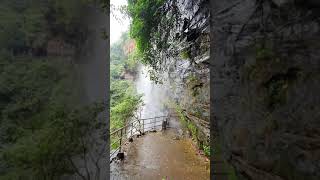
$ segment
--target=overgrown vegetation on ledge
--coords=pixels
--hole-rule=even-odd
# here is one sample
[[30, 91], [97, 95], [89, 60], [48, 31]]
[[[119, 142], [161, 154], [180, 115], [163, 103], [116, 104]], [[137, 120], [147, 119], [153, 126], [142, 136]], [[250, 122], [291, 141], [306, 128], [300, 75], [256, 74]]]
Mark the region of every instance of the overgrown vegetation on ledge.
[[[111, 97], [110, 104], [110, 130], [111, 132], [124, 126], [127, 120], [134, 116], [135, 113], [138, 109], [142, 103], [141, 96], [137, 94], [132, 81], [126, 78], [126, 76], [132, 76], [136, 73], [138, 65], [136, 52], [132, 51], [131, 53], [125, 52], [125, 48], [128, 43], [131, 43], [127, 32], [124, 32], [118, 41], [111, 45], [111, 49], [110, 54], [111, 59], [110, 64], [111, 76], [110, 83], [111, 81], [110, 96]], [[116, 142], [112, 148], [117, 148], [118, 144]], [[111, 139], [111, 145], [117, 139]]]
[[178, 115], [180, 121], [184, 129], [189, 133], [190, 137], [192, 137], [193, 141], [195, 141], [197, 144], [198, 148], [204, 152], [205, 156], [210, 157], [210, 145], [207, 141], [206, 139], [202, 139], [201, 133], [199, 129], [193, 122], [186, 117], [182, 108], [177, 104], [171, 102], [170, 105], [170, 106], [174, 107], [175, 110]]
[[150, 64], [151, 60], [150, 56], [149, 51], [151, 47], [151, 42], [150, 42], [152, 30], [156, 27], [160, 21], [161, 16], [160, 15], [158, 10], [165, 2], [165, 0], [128, 0], [128, 12], [132, 19], [132, 23], [130, 27], [130, 36], [135, 39], [136, 43], [137, 43], [137, 47], [144, 63]]

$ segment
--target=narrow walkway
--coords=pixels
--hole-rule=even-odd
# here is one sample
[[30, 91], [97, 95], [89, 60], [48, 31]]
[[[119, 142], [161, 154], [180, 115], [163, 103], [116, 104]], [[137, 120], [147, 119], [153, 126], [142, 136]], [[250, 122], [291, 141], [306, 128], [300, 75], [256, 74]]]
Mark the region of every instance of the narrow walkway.
[[163, 180], [161, 179], [170, 180], [203, 180], [210, 179], [210, 164], [205, 157], [199, 155], [196, 149], [192, 144], [191, 139], [183, 137], [181, 128], [179, 127], [179, 123], [172, 119], [170, 123], [171, 128], [164, 131], [150, 132], [139, 138], [134, 138], [133, 142], [127, 144], [125, 148], [126, 156], [125, 160], [121, 162], [113, 162], [110, 166], [111, 174], [110, 172], [111, 180], [119, 180], [117, 179], [126, 180]]

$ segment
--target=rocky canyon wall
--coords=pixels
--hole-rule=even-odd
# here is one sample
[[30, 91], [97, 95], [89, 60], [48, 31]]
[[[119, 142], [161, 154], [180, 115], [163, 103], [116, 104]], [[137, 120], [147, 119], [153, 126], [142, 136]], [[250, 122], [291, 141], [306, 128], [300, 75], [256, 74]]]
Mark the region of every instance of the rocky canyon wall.
[[320, 5], [318, 1], [307, 0], [303, 1], [283, 0], [245, 0], [241, 1], [235, 0], [213, 0], [211, 4], [211, 24], [212, 28], [211, 35], [211, 78], [213, 89], [211, 96], [211, 106], [214, 112], [211, 116], [215, 129], [218, 133], [224, 156], [236, 169], [239, 179], [265, 179], [276, 180], [319, 179], [320, 175], [320, 137], [319, 104], [320, 78], [319, 74], [320, 62], [319, 42], [320, 38], [319, 9]]

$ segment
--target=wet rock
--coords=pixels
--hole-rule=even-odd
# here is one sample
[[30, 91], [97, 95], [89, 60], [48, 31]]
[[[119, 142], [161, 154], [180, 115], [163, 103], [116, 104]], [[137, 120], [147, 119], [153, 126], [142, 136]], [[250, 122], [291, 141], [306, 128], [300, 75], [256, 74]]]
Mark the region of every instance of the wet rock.
[[[224, 1], [214, 0], [212, 4], [215, 13], [220, 12], [219, 17], [212, 23], [216, 30], [211, 35], [216, 38], [214, 44], [212, 61], [211, 78], [215, 85], [215, 94], [211, 97], [214, 116], [216, 121], [213, 122], [218, 132], [224, 155], [238, 171], [242, 179], [286, 179], [290, 180], [297, 179], [320, 179], [320, 166], [318, 165], [320, 148], [316, 145], [319, 132], [311, 129], [320, 129], [318, 108], [316, 108], [320, 102], [320, 85], [315, 82], [320, 82], [319, 69], [320, 65], [319, 40], [319, 21], [314, 19], [319, 18], [319, 14], [315, 7], [310, 7], [313, 1], [294, 1], [298, 5], [309, 4], [309, 6], [290, 6], [291, 1], [271, 1], [283, 7], [279, 8], [269, 1], [264, 1], [263, 9], [255, 0], [242, 1], [238, 4], [234, 1]], [[219, 30], [223, 28], [232, 29], [233, 33]], [[272, 16], [278, 13], [281, 9], [281, 15], [279, 19]], [[267, 33], [261, 33], [258, 29], [268, 29]], [[265, 25], [260, 24], [261, 19], [267, 20]], [[297, 18], [303, 21], [293, 21]]]
[[[196, 0], [192, 1], [178, 0], [168, 0], [162, 10], [163, 16], [160, 24], [155, 30], [155, 34], [161, 34], [161, 37], [152, 39], [152, 43], [156, 46], [166, 44], [163, 49], [159, 48], [153, 52], [154, 56], [162, 59], [162, 64], [167, 65], [161, 68], [163, 72], [164, 79], [168, 79], [168, 83], [171, 88], [171, 93], [168, 95], [177, 102], [182, 109], [186, 109], [187, 112], [194, 112], [195, 116], [196, 116], [209, 124], [210, 118], [209, 114], [210, 108], [210, 98], [209, 59], [209, 52], [210, 48], [209, 44], [210, 40], [209, 35], [209, 18], [210, 14], [208, 9], [209, 1], [205, 0]], [[196, 127], [200, 131], [209, 132], [209, 127], [203, 123], [198, 123], [201, 127]], [[208, 136], [204, 136], [205, 140], [202, 141], [208, 141]]]
[[123, 152], [119, 152], [117, 155], [117, 157], [119, 160], [123, 160], [125, 156]]
[[292, 3], [294, 3], [294, 0], [272, 0], [277, 6], [281, 6], [286, 5]]
[[180, 137], [179, 136], [175, 136], [174, 138], [173, 136], [173, 140], [180, 140]]

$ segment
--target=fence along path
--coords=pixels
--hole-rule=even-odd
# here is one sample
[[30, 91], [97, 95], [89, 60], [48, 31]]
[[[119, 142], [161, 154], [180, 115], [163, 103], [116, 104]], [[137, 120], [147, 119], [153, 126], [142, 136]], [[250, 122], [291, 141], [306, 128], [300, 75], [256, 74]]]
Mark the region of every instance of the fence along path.
[[111, 139], [110, 148], [110, 164], [114, 158], [122, 153], [122, 147], [126, 142], [131, 141], [133, 136], [136, 135], [143, 135], [145, 132], [152, 131], [160, 129], [169, 127], [170, 118], [173, 117], [177, 117], [175, 116], [170, 115], [166, 116], [158, 116], [150, 118], [138, 119], [131, 121], [124, 126], [110, 133], [110, 141]]

